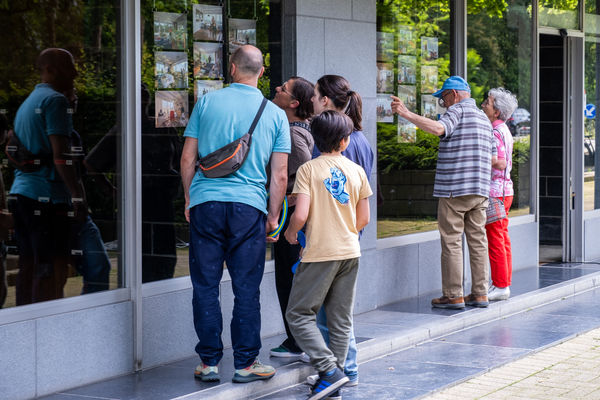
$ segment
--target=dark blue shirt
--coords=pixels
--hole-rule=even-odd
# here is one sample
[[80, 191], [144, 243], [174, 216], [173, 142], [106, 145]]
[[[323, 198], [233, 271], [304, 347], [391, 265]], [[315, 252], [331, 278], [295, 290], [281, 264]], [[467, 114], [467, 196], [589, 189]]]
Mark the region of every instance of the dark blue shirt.
[[[365, 136], [362, 131], [353, 131], [350, 137], [350, 142], [346, 150], [341, 153], [343, 155], [363, 168], [369, 180], [372, 170], [374, 157], [373, 152], [366, 137]], [[313, 147], [313, 159], [317, 157], [321, 154], [316, 145]]]

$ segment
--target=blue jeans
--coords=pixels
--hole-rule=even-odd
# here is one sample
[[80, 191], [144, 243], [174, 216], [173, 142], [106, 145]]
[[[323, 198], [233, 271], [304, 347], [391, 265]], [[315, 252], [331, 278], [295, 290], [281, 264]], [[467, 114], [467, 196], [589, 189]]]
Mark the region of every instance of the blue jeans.
[[190, 209], [190, 250], [189, 255], [190, 275], [193, 287], [193, 311], [195, 328], [199, 341], [195, 349], [204, 364], [215, 367], [223, 356], [222, 329], [222, 317], [219, 299], [219, 289], [225, 261], [230, 275], [234, 297], [233, 315], [231, 322], [231, 336], [234, 353], [234, 364], [236, 369], [247, 368], [258, 356], [261, 345], [260, 332], [261, 327], [260, 304], [260, 285], [264, 271], [266, 244], [265, 222], [267, 217], [260, 210], [245, 204], [233, 202], [217, 202], [213, 201], [196, 205]]
[[83, 285], [82, 294], [108, 290], [109, 286], [109, 276], [111, 265], [99, 229], [89, 215], [86, 220], [82, 225], [77, 225], [77, 241], [82, 254], [78, 259], [77, 268], [83, 277]]
[[[357, 353], [357, 349], [353, 325], [352, 327], [347, 356], [344, 365], [344, 372], [351, 380], [356, 378], [358, 374]], [[324, 307], [321, 307], [317, 315], [317, 325], [320, 330], [323, 337], [326, 343], [329, 344], [329, 332], [327, 326], [327, 319]]]

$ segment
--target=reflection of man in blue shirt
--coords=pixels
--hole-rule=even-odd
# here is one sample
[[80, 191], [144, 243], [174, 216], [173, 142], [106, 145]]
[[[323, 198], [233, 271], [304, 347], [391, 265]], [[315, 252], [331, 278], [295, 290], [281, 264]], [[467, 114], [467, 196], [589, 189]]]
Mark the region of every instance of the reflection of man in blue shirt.
[[15, 178], [11, 190], [11, 209], [14, 215], [16, 238], [19, 249], [19, 273], [16, 289], [16, 301], [17, 305], [59, 298], [63, 297], [63, 286], [66, 281], [69, 221], [67, 214], [72, 202], [75, 219], [83, 222], [88, 214], [84, 190], [75, 168], [65, 160], [65, 154], [70, 153], [69, 142], [72, 129], [72, 111], [70, 101], [75, 99], [73, 83], [77, 73], [72, 55], [64, 49], [50, 48], [41, 52], [37, 64], [42, 80], [18, 109], [15, 119], [15, 133], [23, 146], [33, 154], [52, 158], [53, 162], [33, 172], [15, 171]]

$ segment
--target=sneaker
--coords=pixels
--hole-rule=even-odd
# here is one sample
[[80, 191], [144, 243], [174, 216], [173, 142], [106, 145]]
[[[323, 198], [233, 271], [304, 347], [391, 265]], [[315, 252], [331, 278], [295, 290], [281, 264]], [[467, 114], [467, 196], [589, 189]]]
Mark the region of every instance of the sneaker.
[[203, 363], [195, 368], [194, 376], [202, 381], [207, 382], [215, 382], [220, 380], [220, 378], [217, 366], [209, 366]]
[[282, 344], [281, 345], [277, 347], [270, 350], [270, 356], [274, 357], [285, 358], [297, 358], [301, 356], [302, 352], [293, 352], [288, 349]]
[[349, 387], [353, 387], [358, 385], [359, 381], [358, 375], [356, 374], [354, 375], [347, 375], [347, 376], [349, 379], [348, 383], [344, 386]]
[[319, 377], [319, 375], [317, 374], [313, 375], [309, 375], [306, 380], [306, 384], [311, 385], [309, 386], [314, 386], [317, 381], [318, 381]]
[[274, 376], [276, 371], [272, 366], [266, 365], [261, 364], [259, 360], [255, 358], [255, 361], [249, 366], [243, 369], [236, 369], [232, 381], [236, 383], [244, 383], [251, 382], [257, 380], [261, 380], [268, 379]]
[[327, 397], [328, 400], [342, 400], [342, 397], [339, 389], [338, 389]]
[[[347, 376], [349, 380], [346, 384], [345, 386], [348, 387], [352, 387], [357, 386], [359, 382], [358, 375], [347, 375]], [[315, 374], [316, 375], [311, 375], [307, 377], [306, 382], [306, 384], [312, 386], [316, 383], [319, 378], [319, 375]]]
[[464, 309], [465, 305], [464, 300], [462, 296], [458, 297], [451, 298], [444, 296], [432, 299], [431, 303], [432, 307], [436, 308], [449, 309]]
[[316, 400], [325, 398], [332, 394], [348, 382], [348, 377], [338, 368], [336, 368], [328, 373], [320, 373], [319, 378], [312, 388], [311, 393], [308, 400]]
[[299, 356], [299, 360], [305, 363], [310, 363], [310, 357], [307, 353], [304, 352]]
[[490, 301], [494, 301], [507, 300], [510, 296], [510, 287], [501, 288], [495, 287], [497, 286], [492, 285], [489, 290], [488, 295], [488, 300]]
[[465, 304], [469, 306], [480, 308], [485, 308], [489, 306], [489, 304], [488, 297], [484, 295], [478, 296], [477, 296], [473, 294], [470, 294], [464, 298]]

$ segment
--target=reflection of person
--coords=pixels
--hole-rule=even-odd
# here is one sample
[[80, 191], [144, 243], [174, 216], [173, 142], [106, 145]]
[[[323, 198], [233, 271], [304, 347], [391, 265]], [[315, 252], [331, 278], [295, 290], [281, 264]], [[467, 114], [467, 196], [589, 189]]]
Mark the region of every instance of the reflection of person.
[[19, 250], [19, 272], [16, 287], [16, 304], [20, 305], [63, 297], [63, 287], [66, 281], [70, 218], [66, 215], [72, 201], [75, 218], [80, 223], [87, 218], [87, 206], [83, 186], [74, 168], [65, 162], [65, 154], [69, 153], [69, 141], [72, 130], [72, 119], [69, 101], [63, 93], [74, 94], [73, 82], [77, 74], [72, 55], [64, 49], [50, 48], [40, 52], [37, 63], [41, 76], [42, 83], [38, 84], [18, 110], [15, 119], [15, 133], [24, 147], [34, 154], [51, 156], [53, 160], [34, 172], [15, 171], [15, 177], [11, 190], [11, 210], [14, 216], [16, 240]]
[[[487, 243], [485, 227], [490, 182], [492, 153], [497, 152], [493, 145], [492, 126], [484, 113], [477, 108], [474, 100], [470, 98], [470, 87], [462, 77], [452, 76], [444, 82], [441, 89], [432, 95], [440, 99], [440, 106], [448, 108], [437, 122], [410, 112], [399, 98], [392, 96], [392, 110], [421, 129], [440, 137], [439, 149], [433, 197], [438, 197], [438, 221], [442, 250], [441, 258], [442, 280], [442, 297], [433, 299], [432, 306], [439, 308], [461, 309], [468, 305], [478, 307], [487, 307], [488, 273], [486, 262], [487, 256]], [[462, 235], [464, 231], [469, 249], [472, 283], [472, 292], [463, 298], [463, 266]]]
[[[285, 111], [290, 125], [290, 133], [292, 145], [288, 163], [288, 181], [286, 193], [288, 197], [288, 213], [292, 215], [295, 205], [295, 197], [290, 196], [293, 188], [297, 169], [303, 164], [311, 159], [314, 143], [308, 123], [313, 111], [311, 99], [314, 93], [314, 85], [301, 77], [292, 77], [276, 88], [276, 92], [273, 102]], [[300, 257], [301, 245], [292, 245], [282, 236], [274, 245], [273, 251], [275, 267], [275, 276], [277, 293], [287, 336], [281, 345], [270, 350], [270, 355], [276, 357], [299, 357], [302, 353], [290, 331], [285, 315], [293, 279], [292, 267]], [[289, 223], [289, 218], [282, 229], [283, 232]]]
[[[354, 127], [350, 137], [350, 143], [341, 154], [362, 167], [368, 177], [371, 173], [373, 165], [374, 155], [366, 137], [362, 132], [362, 100], [359, 94], [351, 89], [349, 83], [345, 78], [335, 75], [324, 75], [317, 82], [312, 100], [315, 114], [318, 114], [326, 110], [334, 110], [345, 113], [351, 118]], [[344, 364], [344, 371], [350, 379], [349, 386], [358, 385], [357, 347], [353, 327], [351, 328], [348, 354]], [[326, 341], [328, 337], [328, 326], [326, 313], [323, 307], [317, 315], [317, 323]], [[316, 145], [313, 151], [313, 158], [321, 154]], [[359, 231], [359, 238], [363, 233]]]
[[[99, 229], [90, 216], [88, 215], [82, 223], [73, 223], [71, 227], [71, 263], [81, 274], [83, 278], [83, 283], [82, 294], [92, 293], [109, 289], [109, 275], [111, 266], [109, 258]], [[76, 153], [74, 149], [81, 149], [74, 155], [80, 157], [76, 160], [78, 167], [83, 155], [83, 144], [79, 133], [73, 130], [71, 137], [71, 145], [72, 153]], [[80, 180], [83, 173], [83, 168], [76, 168], [78, 172]]]
[[[0, 231], [0, 308], [3, 307], [7, 294], [8, 288], [6, 278], [6, 246], [4, 242], [8, 237], [8, 230], [12, 228], [12, 216], [8, 214], [5, 190], [2, 174], [0, 172], [0, 214], [0, 224], [1, 222]], [[3, 145], [7, 137], [9, 125], [8, 124], [8, 120], [3, 112], [0, 116], [0, 145]]]
[[[176, 250], [176, 237], [174, 224], [175, 216], [173, 206], [173, 202], [177, 195], [180, 183], [180, 178], [176, 168], [180, 150], [180, 144], [177, 132], [174, 128], [157, 128], [153, 117], [147, 113], [151, 102], [150, 93], [144, 85], [142, 91], [142, 124], [141, 128], [142, 136], [142, 269], [142, 283], [173, 278], [177, 261]], [[96, 145], [89, 153], [85, 159], [85, 165], [89, 172], [108, 172], [114, 169], [117, 164], [117, 142], [120, 136], [117, 128], [113, 127]]]
[[[306, 247], [294, 278], [286, 316], [292, 332], [298, 343], [310, 356], [311, 362], [320, 375], [309, 398], [326, 397], [348, 382], [349, 378], [343, 371], [352, 331], [352, 314], [360, 256], [359, 233], [369, 222], [369, 206], [368, 197], [372, 195], [367, 176], [363, 168], [341, 154], [348, 147], [354, 124], [348, 116], [338, 111], [328, 110], [314, 117], [311, 123], [313, 138], [322, 155], [301, 166], [298, 170], [293, 193], [297, 195], [296, 208], [285, 234], [287, 241], [292, 244], [298, 244], [297, 233], [306, 224]], [[320, 309], [325, 309], [330, 337], [326, 341], [316, 323], [316, 312]]]
[[[481, 107], [493, 125], [494, 142], [497, 152], [497, 157], [492, 157], [492, 177], [489, 196], [502, 199], [507, 216], [513, 200], [514, 190], [510, 175], [512, 163], [513, 137], [505, 122], [509, 119], [518, 105], [516, 97], [505, 88], [495, 88], [488, 91], [488, 98], [483, 102]], [[492, 285], [488, 292], [488, 301], [507, 300], [510, 295], [510, 288], [512, 276], [512, 259], [511, 244], [508, 231], [508, 218], [486, 224]]]
[[[246, 160], [238, 171], [222, 178], [208, 178], [194, 169], [199, 154], [206, 155], [244, 135], [249, 129], [263, 99], [263, 95], [257, 87], [258, 81], [264, 70], [262, 53], [254, 46], [246, 45], [236, 50], [231, 57], [231, 75], [234, 83], [224, 89], [210, 92], [197, 101], [185, 132], [186, 138], [181, 163], [181, 171], [185, 196], [185, 215], [190, 224], [190, 275], [193, 286], [193, 300], [194, 322], [199, 341], [196, 349], [202, 361], [195, 371], [195, 376], [205, 381], [220, 380], [217, 366], [223, 355], [222, 332], [222, 317], [219, 302], [219, 285], [223, 272], [223, 262], [226, 261], [235, 297], [231, 330], [235, 369], [234, 382], [248, 382], [259, 379], [268, 379], [276, 373], [273, 367], [261, 364], [257, 357], [261, 346], [259, 287], [263, 276], [266, 247], [265, 242], [266, 234], [277, 227], [287, 181], [287, 154], [291, 149], [288, 123], [284, 112], [271, 102], [267, 104], [254, 132]], [[271, 168], [269, 210], [267, 214], [265, 185], [267, 181], [266, 168], [270, 158]]]

